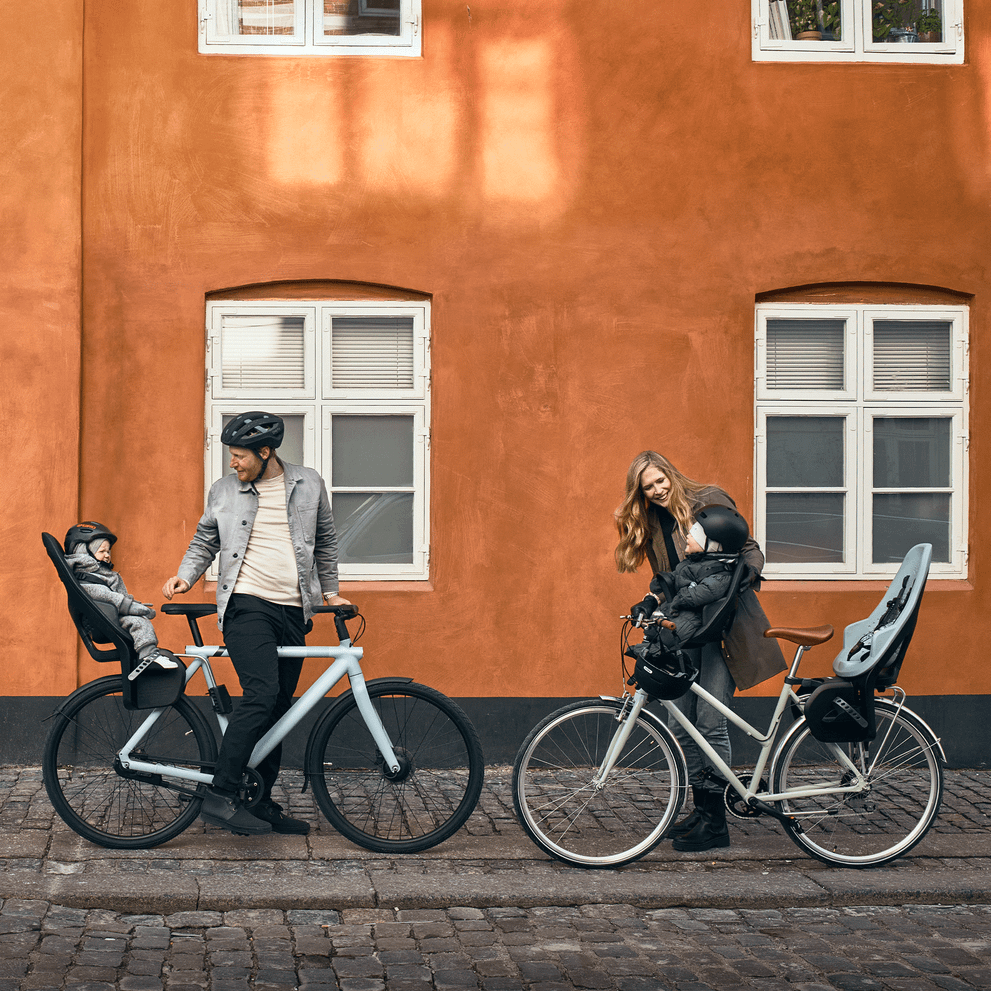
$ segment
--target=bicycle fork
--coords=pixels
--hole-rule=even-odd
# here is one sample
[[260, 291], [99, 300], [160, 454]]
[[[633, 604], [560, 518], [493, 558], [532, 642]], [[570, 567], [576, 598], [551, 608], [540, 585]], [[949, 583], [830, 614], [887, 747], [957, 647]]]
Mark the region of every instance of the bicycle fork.
[[622, 707], [615, 717], [619, 727], [612, 740], [598, 771], [592, 780], [592, 786], [595, 791], [599, 791], [603, 788], [608, 777], [624, 749], [636, 723], [637, 719], [647, 700], [647, 696], [642, 690], [638, 690], [633, 697], [628, 696], [624, 698]]

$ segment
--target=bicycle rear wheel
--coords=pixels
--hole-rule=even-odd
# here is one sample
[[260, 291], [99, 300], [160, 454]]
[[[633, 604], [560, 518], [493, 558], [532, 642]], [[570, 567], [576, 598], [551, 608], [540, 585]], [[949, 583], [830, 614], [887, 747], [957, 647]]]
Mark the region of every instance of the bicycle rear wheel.
[[778, 793], [799, 788], [849, 784], [849, 773], [839, 761], [836, 748], [840, 748], [862, 772], [866, 771], [869, 787], [864, 793], [786, 799], [779, 803], [780, 810], [796, 818], [802, 831], [784, 822], [785, 829], [796, 844], [821, 861], [834, 865], [861, 868], [885, 864], [905, 854], [923, 838], [939, 812], [943, 788], [943, 764], [939, 743], [925, 724], [912, 712], [881, 698], [875, 698], [876, 740], [861, 744], [824, 744], [813, 738], [804, 719], [794, 725], [779, 745], [772, 764], [772, 791]]
[[308, 772], [313, 782], [315, 800], [333, 826], [343, 835], [363, 848], [384, 853], [412, 853], [426, 850], [449, 838], [467, 821], [478, 801], [484, 777], [484, 763], [478, 735], [467, 716], [456, 703], [432, 688], [411, 682], [367, 686], [369, 695], [402, 766], [398, 775], [390, 777], [351, 692], [344, 696], [327, 713], [313, 731]]
[[53, 807], [67, 825], [86, 839], [101, 846], [119, 849], [148, 849], [176, 837], [196, 819], [202, 801], [188, 792], [181, 793], [150, 776], [130, 776], [116, 762], [118, 750], [156, 711], [159, 715], [132, 753], [146, 761], [198, 769], [212, 769], [217, 752], [214, 734], [205, 719], [183, 696], [175, 705], [159, 710], [130, 711], [123, 706], [120, 675], [98, 679], [77, 690], [56, 711], [45, 745], [43, 757], [43, 780]]
[[539, 847], [552, 856], [571, 865], [593, 868], [616, 867], [639, 859], [660, 843], [681, 807], [687, 774], [682, 753], [665, 725], [641, 713], [608, 779], [600, 786], [594, 781], [612, 740], [623, 725], [616, 720], [622, 706], [620, 700], [571, 703], [548, 716], [532, 730], [517, 754], [513, 775], [513, 802], [522, 828]]

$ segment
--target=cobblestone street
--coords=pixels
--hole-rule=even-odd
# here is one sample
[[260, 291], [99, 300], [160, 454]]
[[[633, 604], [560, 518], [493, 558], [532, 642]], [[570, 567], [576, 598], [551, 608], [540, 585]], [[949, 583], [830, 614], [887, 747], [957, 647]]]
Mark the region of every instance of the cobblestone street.
[[592, 905], [575, 908], [408, 910], [183, 912], [170, 916], [131, 916], [10, 899], [0, 909], [0, 991], [71, 988], [75, 991], [153, 991], [338, 988], [342, 991], [421, 991], [462, 988], [489, 991], [566, 991], [573, 989], [617, 989], [621, 991], [743, 989], [803, 991], [940, 988], [949, 991], [991, 987], [991, 906], [751, 910], [711, 909], [638, 910], [624, 905]]

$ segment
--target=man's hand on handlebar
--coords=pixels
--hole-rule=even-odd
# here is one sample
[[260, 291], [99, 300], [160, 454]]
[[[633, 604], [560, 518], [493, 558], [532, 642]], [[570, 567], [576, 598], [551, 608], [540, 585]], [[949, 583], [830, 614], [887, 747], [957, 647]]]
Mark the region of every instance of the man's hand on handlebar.
[[352, 603], [338, 594], [328, 596], [324, 596], [324, 600], [327, 605], [332, 606], [352, 605]]
[[162, 591], [166, 599], [171, 600], [176, 593], [182, 594], [188, 591], [190, 586], [186, 581], [178, 576], [173, 576], [164, 583]]

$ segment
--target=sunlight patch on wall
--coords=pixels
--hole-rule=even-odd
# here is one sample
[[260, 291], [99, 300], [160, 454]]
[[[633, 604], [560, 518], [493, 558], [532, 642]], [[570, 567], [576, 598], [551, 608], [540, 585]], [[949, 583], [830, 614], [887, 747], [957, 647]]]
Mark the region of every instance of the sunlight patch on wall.
[[390, 65], [389, 71], [377, 73], [365, 82], [357, 102], [359, 109], [352, 119], [357, 129], [362, 171], [366, 180], [378, 192], [400, 194], [414, 193], [434, 197], [450, 194], [456, 171], [457, 138], [461, 125], [454, 95], [456, 88], [452, 74], [453, 42], [449, 26], [442, 24], [431, 28], [431, 58], [423, 63], [421, 76], [416, 87], [397, 87], [394, 66]]
[[482, 53], [479, 66], [481, 99], [482, 185], [487, 199], [529, 206], [548, 201], [557, 191], [560, 168], [555, 146], [554, 51], [546, 40], [508, 39], [488, 44]]
[[346, 119], [342, 111], [344, 105], [338, 77], [329, 78], [322, 74], [316, 79], [307, 74], [298, 77], [280, 78], [273, 81], [269, 99], [267, 136], [259, 135], [265, 141], [270, 175], [273, 180], [285, 183], [335, 184], [344, 178], [344, 152], [342, 122]]

